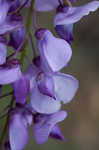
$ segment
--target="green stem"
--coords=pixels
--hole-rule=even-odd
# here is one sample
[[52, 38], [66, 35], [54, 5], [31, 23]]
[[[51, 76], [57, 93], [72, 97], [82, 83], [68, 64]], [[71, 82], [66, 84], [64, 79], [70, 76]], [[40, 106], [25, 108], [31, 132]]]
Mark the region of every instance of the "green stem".
[[26, 49], [29, 36], [31, 28], [32, 19], [33, 15], [31, 14], [33, 14], [34, 4], [34, 0], [31, 1], [31, 6], [29, 10], [29, 12], [27, 18], [26, 31], [26, 38], [23, 48], [21, 56], [21, 64], [23, 64], [25, 55], [26, 55]]
[[14, 101], [14, 97], [13, 95], [10, 103], [10, 107], [9, 105], [10, 108], [8, 112], [8, 113], [5, 125], [1, 135], [0, 142], [0, 150], [2, 150], [3, 142], [7, 133], [8, 126], [9, 120], [9, 114], [12, 108]]

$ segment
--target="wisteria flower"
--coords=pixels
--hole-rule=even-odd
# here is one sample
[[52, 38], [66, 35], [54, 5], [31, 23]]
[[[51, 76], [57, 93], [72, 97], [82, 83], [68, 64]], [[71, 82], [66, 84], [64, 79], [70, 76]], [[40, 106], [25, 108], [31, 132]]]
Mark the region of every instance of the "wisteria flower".
[[41, 114], [37, 114], [34, 118], [34, 134], [35, 140], [36, 140], [38, 144], [43, 144], [48, 140], [48, 136], [49, 137], [57, 139], [65, 141], [63, 140], [65, 140], [64, 137], [61, 132], [57, 124], [57, 123], [62, 121], [67, 117], [67, 113], [64, 111], [59, 111], [55, 113], [50, 115]]
[[91, 1], [93, 2], [89, 2], [89, 3], [82, 6], [75, 7], [65, 6], [63, 5], [59, 6], [58, 10], [57, 8], [57, 13], [55, 17], [54, 24], [54, 28], [55, 26], [56, 31], [62, 39], [63, 39], [69, 42], [70, 44], [73, 39], [73, 24], [79, 21], [83, 16], [87, 15], [91, 12], [96, 11], [99, 6], [99, 1]]

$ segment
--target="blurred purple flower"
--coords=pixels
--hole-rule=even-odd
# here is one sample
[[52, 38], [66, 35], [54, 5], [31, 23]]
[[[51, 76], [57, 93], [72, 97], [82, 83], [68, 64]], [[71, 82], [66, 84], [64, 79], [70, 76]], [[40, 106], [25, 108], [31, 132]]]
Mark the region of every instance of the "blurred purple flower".
[[70, 44], [73, 39], [73, 24], [79, 21], [83, 16], [88, 15], [92, 10], [92, 12], [96, 10], [99, 6], [99, 1], [92, 1], [85, 5], [76, 7], [63, 6], [59, 6], [58, 10], [57, 8], [57, 12], [54, 22], [54, 26], [56, 30], [56, 31], [62, 39], [63, 39], [69, 42]]

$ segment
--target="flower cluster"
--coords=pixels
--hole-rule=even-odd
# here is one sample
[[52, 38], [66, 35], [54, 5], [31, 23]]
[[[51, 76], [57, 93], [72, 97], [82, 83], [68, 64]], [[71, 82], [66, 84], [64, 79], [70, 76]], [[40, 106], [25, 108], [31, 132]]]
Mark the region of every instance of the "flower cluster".
[[[44, 144], [48, 139], [48, 137], [64, 141], [65, 139], [61, 132], [60, 127], [56, 124], [64, 120], [67, 116], [67, 112], [60, 110], [62, 103], [66, 104], [72, 100], [76, 93], [78, 88], [78, 80], [74, 77], [67, 74], [61, 73], [61, 70], [68, 65], [72, 55], [71, 43], [74, 39], [73, 34], [73, 24], [79, 21], [83, 16], [88, 15], [90, 11], [95, 11], [99, 6], [99, 1], [93, 1], [85, 5], [77, 7], [73, 7], [71, 3], [76, 3], [76, 0], [0, 0], [0, 95], [2, 90], [2, 86], [7, 84], [11, 84], [13, 89], [12, 94], [12, 98], [11, 102], [9, 106], [8, 116], [9, 132], [9, 149], [14, 150], [23, 150], [26, 145], [28, 141], [28, 128], [33, 124], [33, 132], [35, 139], [38, 144]], [[59, 37], [58, 39], [53, 35], [49, 29], [39, 28], [36, 23], [36, 11], [44, 12], [56, 10], [56, 14], [53, 25], [55, 30]], [[31, 22], [34, 21], [35, 31], [35, 36], [37, 43], [39, 55], [35, 53], [31, 31], [33, 27], [32, 28]], [[29, 38], [31, 39], [34, 52], [34, 56], [33, 60], [29, 59], [32, 57], [27, 56], [26, 52]], [[28, 18], [23, 19], [21, 12], [25, 6], [28, 12]], [[24, 57], [27, 58], [26, 61], [29, 61], [29, 66], [23, 72], [21, 68], [24, 64]], [[13, 48], [13, 53], [9, 56], [7, 56], [7, 47]], [[7, 149], [5, 144], [3, 149]], [[24, 21], [24, 19], [26, 22], [26, 27]], [[20, 54], [20, 56], [17, 55]]]

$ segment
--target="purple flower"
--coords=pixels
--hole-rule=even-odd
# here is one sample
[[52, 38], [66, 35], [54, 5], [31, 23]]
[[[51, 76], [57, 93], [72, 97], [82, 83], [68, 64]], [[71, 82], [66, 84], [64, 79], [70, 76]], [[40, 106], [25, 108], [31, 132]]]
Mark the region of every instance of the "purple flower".
[[50, 115], [41, 114], [37, 114], [34, 118], [34, 134], [35, 140], [36, 140], [38, 144], [43, 144], [47, 141], [49, 136], [56, 139], [64, 140], [64, 138], [59, 128], [56, 124], [59, 122], [63, 121], [67, 116], [67, 113], [64, 111], [59, 111], [55, 113]]
[[99, 1], [92, 1], [85, 5], [77, 7], [61, 6], [57, 9], [57, 13], [54, 21], [54, 26], [56, 30], [56, 31], [59, 35], [60, 37], [64, 39], [70, 43], [71, 43], [71, 42], [73, 39], [73, 33], [72, 35], [73, 28], [73, 24], [79, 21], [83, 16], [88, 15], [92, 10], [92, 12], [96, 10], [99, 6]]
[[13, 85], [15, 97], [17, 102], [23, 104], [25, 103], [29, 93], [30, 89], [30, 84], [28, 83], [30, 83], [28, 79], [24, 76], [22, 75], [20, 79], [14, 82]]
[[13, 61], [6, 62], [8, 63], [3, 66], [0, 66], [0, 85], [12, 83], [19, 79], [20, 78], [22, 74], [20, 68], [20, 66], [16, 60], [11, 60]]
[[17, 29], [18, 28], [22, 26], [22, 17], [18, 14], [15, 14], [7, 16], [5, 21], [3, 22], [5, 23], [0, 24], [0, 35], [3, 34], [10, 32], [12, 32], [12, 31]]
[[[58, 38], [56, 38], [47, 30], [40, 30], [37, 34], [36, 36], [39, 37], [38, 44], [38, 46], [40, 54], [40, 58], [39, 58], [33, 62], [37, 63], [35, 65], [31, 65], [27, 70], [25, 74], [30, 80], [31, 96], [31, 104], [32, 106], [37, 112], [42, 113], [48, 114], [53, 113], [57, 111], [61, 108], [61, 102], [67, 103], [71, 101], [71, 100], [74, 96], [78, 88], [78, 81], [73, 77], [69, 75], [62, 74], [57, 72], [59, 71], [67, 64], [71, 57], [72, 52], [70, 47], [68, 43], [65, 41]], [[61, 58], [61, 62], [60, 60]]]
[[70, 46], [65, 40], [58, 38], [54, 37], [52, 33], [48, 30], [44, 30], [42, 29], [37, 31], [37, 35], [35, 36], [39, 37], [38, 40], [38, 47], [40, 55], [41, 60], [41, 64], [42, 70], [46, 71], [46, 73], [51, 72], [55, 72], [59, 71], [65, 66], [66, 66], [70, 59], [72, 54], [72, 51]]
[[10, 40], [8, 44], [10, 45], [8, 46], [12, 46], [16, 51], [23, 42], [25, 38], [25, 34], [26, 32], [24, 27], [22, 27], [17, 29], [11, 33], [10, 34]]
[[28, 135], [28, 129], [27, 131], [28, 127], [32, 124], [32, 115], [29, 110], [29, 107], [26, 105], [28, 104], [24, 105], [24, 107], [21, 106], [21, 105], [17, 107], [10, 112], [9, 130], [9, 138], [10, 142], [11, 150], [20, 150], [24, 149], [24, 148], [26, 145], [28, 141], [29, 136]]

